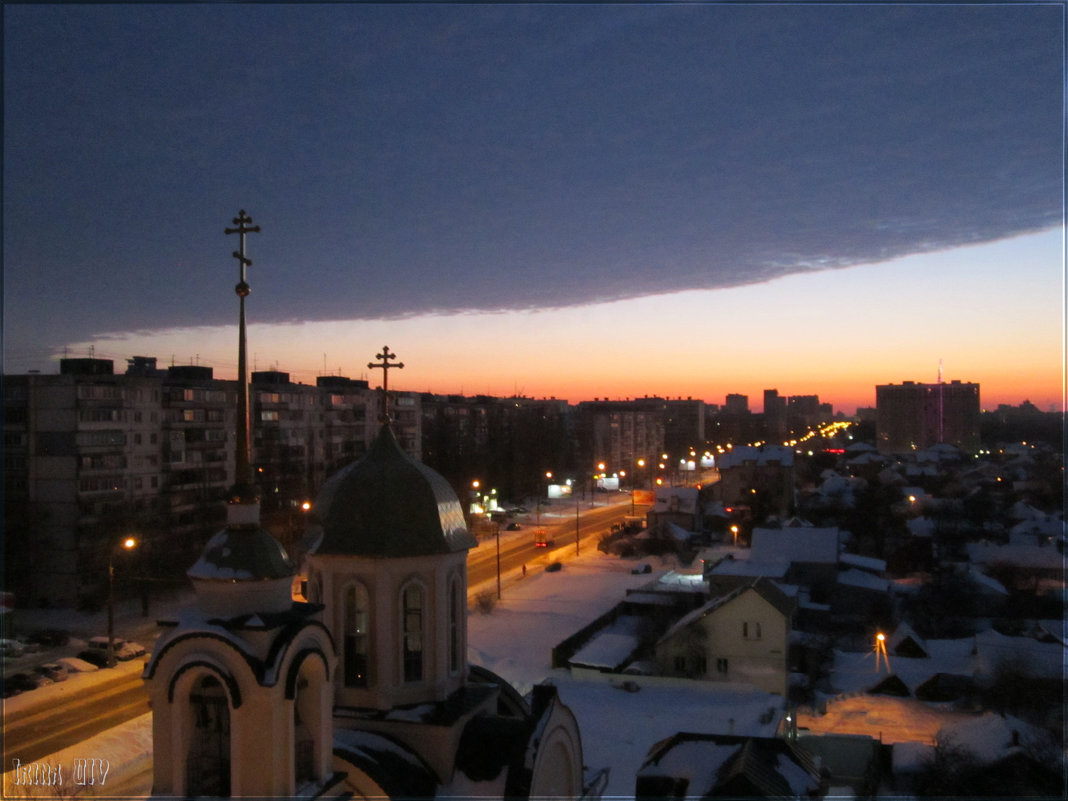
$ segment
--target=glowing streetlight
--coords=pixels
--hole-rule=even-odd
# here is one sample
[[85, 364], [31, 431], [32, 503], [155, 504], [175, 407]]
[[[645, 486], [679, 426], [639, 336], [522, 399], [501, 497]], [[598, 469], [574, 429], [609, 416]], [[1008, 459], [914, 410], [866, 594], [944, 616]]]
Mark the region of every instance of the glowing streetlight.
[[737, 546], [737, 540], [739, 531], [739, 527], [736, 525], [731, 525], [730, 529], [733, 535], [733, 542], [734, 546]]
[[879, 672], [880, 657], [885, 664], [888, 672], [890, 671], [886, 643], [886, 638], [885, 634], [881, 632], [877, 632], [875, 639], [876, 665], [876, 672]]
[[114, 630], [114, 555], [119, 548], [130, 551], [137, 547], [138, 543], [134, 537], [129, 536], [116, 543], [109, 549], [108, 560], [108, 587], [107, 610], [107, 666], [111, 668], [115, 667]]

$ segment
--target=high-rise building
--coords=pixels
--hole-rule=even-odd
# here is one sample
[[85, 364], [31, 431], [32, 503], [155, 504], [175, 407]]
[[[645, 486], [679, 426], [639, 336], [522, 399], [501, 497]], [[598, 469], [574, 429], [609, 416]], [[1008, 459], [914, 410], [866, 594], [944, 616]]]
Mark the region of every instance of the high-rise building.
[[765, 389], [763, 393], [763, 412], [768, 441], [781, 442], [786, 438], [787, 431], [786, 404], [786, 398], [779, 395], [777, 389]]
[[980, 415], [979, 384], [956, 381], [927, 384], [906, 381], [899, 385], [876, 385], [876, 429], [878, 450], [887, 454], [922, 450], [939, 443], [950, 444], [969, 454], [979, 450], [979, 425]]
[[727, 394], [725, 400], [725, 405], [722, 411], [728, 414], [749, 414], [748, 401], [748, 396], [740, 394]]
[[[224, 521], [223, 502], [235, 480], [236, 382], [216, 379], [210, 366], [173, 366], [161, 371], [151, 357], [134, 357], [125, 374], [115, 374], [112, 360], [64, 359], [59, 373], [4, 376], [5, 510], [5, 549], [9, 564], [18, 563], [19, 571], [8, 571], [8, 584], [22, 603], [72, 605], [100, 600], [106, 591], [108, 546], [118, 535], [138, 533], [147, 545], [135, 558], [165, 561], [191, 549]], [[251, 386], [252, 467], [266, 516], [281, 519], [280, 537], [297, 534], [301, 503], [311, 498], [329, 474], [363, 454], [376, 431], [380, 398], [365, 382], [326, 376], [316, 387], [291, 383], [286, 372], [255, 372]], [[419, 395], [400, 392], [392, 403], [395, 435], [407, 453], [418, 459], [421, 445]], [[142, 563], [136, 573], [152, 572]]]

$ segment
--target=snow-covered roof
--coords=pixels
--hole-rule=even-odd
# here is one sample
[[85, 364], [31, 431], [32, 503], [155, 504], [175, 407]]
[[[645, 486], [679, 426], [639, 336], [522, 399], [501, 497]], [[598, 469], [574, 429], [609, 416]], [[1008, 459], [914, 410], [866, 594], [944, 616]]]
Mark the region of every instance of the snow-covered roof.
[[967, 543], [966, 548], [970, 561], [975, 564], [986, 564], [1003, 563], [1028, 568], [1062, 569], [1064, 565], [1064, 556], [1052, 545], [999, 545], [979, 543]]
[[887, 566], [885, 560], [849, 553], [840, 553], [839, 560], [841, 564], [847, 565], [872, 572], [882, 573], [886, 571]]
[[1048, 733], [1018, 718], [987, 712], [977, 717], [946, 723], [938, 733], [939, 741], [966, 750], [981, 764], [993, 763], [1022, 748], [1034, 753], [1046, 752], [1053, 744]]
[[880, 592], [889, 592], [890, 582], [885, 579], [881, 579], [868, 572], [851, 568], [839, 573], [837, 577], [838, 583], [843, 585]]
[[[905, 683], [911, 692], [938, 673], [987, 680], [1005, 665], [1017, 667], [1022, 674], [1038, 678], [1056, 679], [1062, 677], [1064, 660], [1068, 651], [1060, 643], [1043, 643], [1028, 637], [1010, 637], [991, 630], [960, 639], [928, 640], [924, 643], [928, 656], [916, 658], [891, 654], [889, 658], [890, 671]], [[842, 693], [866, 691], [878, 681], [880, 673], [876, 671], [876, 655], [874, 648], [864, 652], [835, 652], [830, 681], [835, 691]]]
[[761, 561], [750, 559], [724, 559], [708, 571], [708, 576], [729, 576], [783, 578], [789, 570], [790, 564], [784, 561]]
[[611, 632], [601, 632], [572, 656], [568, 661], [571, 667], [577, 666], [617, 670], [625, 664], [640, 645], [640, 639], [634, 634]]
[[833, 564], [837, 563], [839, 554], [839, 528], [812, 528], [779, 529], [755, 528], [752, 533], [751, 560], [758, 562], [769, 562], [816, 563]]
[[728, 470], [749, 463], [761, 466], [776, 464], [784, 466], [792, 466], [794, 462], [794, 450], [788, 447], [767, 445], [763, 446], [737, 446], [718, 457], [718, 466], [720, 470]]
[[1000, 582], [991, 577], [986, 575], [979, 571], [974, 569], [974, 566], [969, 565], [969, 569], [965, 573], [966, 577], [981, 591], [1000, 596], [1008, 596], [1009, 592]]
[[932, 519], [924, 517], [910, 518], [906, 525], [911, 535], [915, 537], [928, 538], [933, 536], [936, 526], [935, 522]]

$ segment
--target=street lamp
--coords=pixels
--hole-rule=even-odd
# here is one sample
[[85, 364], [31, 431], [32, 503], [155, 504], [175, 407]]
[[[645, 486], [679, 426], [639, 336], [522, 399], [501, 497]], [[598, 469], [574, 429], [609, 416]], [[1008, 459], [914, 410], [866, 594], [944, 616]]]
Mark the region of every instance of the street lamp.
[[114, 554], [120, 547], [129, 551], [137, 546], [137, 541], [133, 536], [129, 536], [109, 548], [108, 561], [108, 589], [107, 612], [107, 667], [111, 668], [115, 667], [114, 630]]
[[496, 521], [496, 558], [497, 580], [497, 599], [501, 600], [501, 574], [500, 551], [500, 522]]
[[886, 638], [885, 634], [881, 632], [877, 632], [875, 639], [876, 665], [876, 672], [879, 672], [880, 657], [885, 664], [889, 673], [890, 669], [886, 643]]

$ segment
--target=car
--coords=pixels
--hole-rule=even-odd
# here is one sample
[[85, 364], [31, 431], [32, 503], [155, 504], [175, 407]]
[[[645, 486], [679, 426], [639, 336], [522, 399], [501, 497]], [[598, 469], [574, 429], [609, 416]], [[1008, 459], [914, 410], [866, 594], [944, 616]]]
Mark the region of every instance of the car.
[[635, 575], [640, 575], [647, 574], [651, 573], [652, 569], [650, 564], [646, 563], [642, 563], [632, 569], [631, 573]]
[[562, 563], [557, 561], [549, 564], [545, 568], [545, 572], [559, 572], [562, 568]]
[[43, 629], [34, 632], [27, 636], [28, 642], [38, 644], [45, 647], [53, 647], [64, 646], [69, 642], [70, 636], [68, 632], [61, 629]]
[[92, 672], [99, 670], [99, 666], [88, 662], [76, 657], [62, 657], [57, 660], [57, 664], [66, 669], [68, 674]]
[[102, 668], [107, 666], [107, 656], [106, 651], [92, 649], [88, 649], [78, 653], [78, 659], [82, 660], [98, 668]]
[[3, 677], [3, 688], [2, 693], [3, 697], [8, 697], [32, 690], [53, 683], [51, 679], [29, 673], [20, 672], [9, 675]]
[[[119, 661], [127, 661], [146, 654], [146, 649], [138, 643], [118, 638], [113, 638], [115, 658]], [[87, 644], [88, 650], [103, 653], [106, 657], [109, 639], [105, 636], [99, 636], [90, 638]]]
[[54, 682], [65, 681], [69, 676], [69, 671], [66, 666], [56, 662], [42, 664], [34, 669], [36, 673], [49, 679]]
[[518, 523], [514, 522], [507, 525], [506, 530], [513, 531], [520, 530], [522, 526]]

